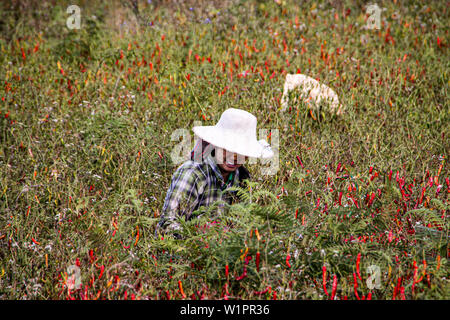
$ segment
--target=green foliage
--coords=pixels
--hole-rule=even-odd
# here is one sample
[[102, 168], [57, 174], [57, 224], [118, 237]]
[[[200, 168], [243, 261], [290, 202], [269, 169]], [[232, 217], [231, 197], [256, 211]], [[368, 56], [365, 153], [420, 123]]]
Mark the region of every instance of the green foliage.
[[[315, 3], [291, 1], [184, 1], [179, 4], [162, 1], [133, 1], [137, 6], [124, 6], [122, 1], [79, 1], [82, 29], [72, 31], [66, 27], [68, 1], [32, 1], [0, 3], [0, 170], [0, 299], [180, 299], [185, 298], [236, 299], [331, 299], [333, 277], [337, 277], [336, 299], [356, 299], [371, 294], [372, 299], [448, 299], [449, 175], [448, 157], [449, 143], [448, 76], [449, 64], [445, 22], [449, 19], [445, 1], [422, 4], [383, 2], [381, 30], [367, 30], [364, 2]], [[170, 179], [177, 166], [169, 155], [177, 143], [171, 136], [175, 129], [191, 129], [196, 120], [211, 126], [228, 107], [241, 107], [257, 116], [258, 128], [279, 129], [279, 169], [273, 176], [260, 176], [261, 162], [248, 165], [253, 181], [244, 188], [233, 189], [241, 200], [219, 214], [217, 205], [197, 212], [197, 218], [183, 222], [182, 240], [154, 234]], [[326, 104], [311, 112], [296, 91], [292, 91], [290, 108], [283, 113], [279, 104], [286, 74], [298, 72], [317, 78], [335, 90], [346, 111], [341, 117], [325, 112]], [[83, 288], [69, 290], [67, 271], [74, 265], [79, 265]], [[381, 269], [380, 288], [372, 289], [367, 286], [373, 264]], [[259, 252], [259, 269], [255, 259]]]

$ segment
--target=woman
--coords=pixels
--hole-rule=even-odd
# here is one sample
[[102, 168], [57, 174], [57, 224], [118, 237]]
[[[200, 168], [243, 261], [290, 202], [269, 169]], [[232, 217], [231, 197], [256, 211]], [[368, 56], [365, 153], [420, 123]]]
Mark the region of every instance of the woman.
[[185, 162], [177, 169], [172, 178], [171, 184], [167, 193], [157, 231], [162, 228], [167, 232], [173, 233], [177, 237], [177, 232], [181, 227], [177, 221], [181, 216], [188, 220], [192, 217], [192, 213], [201, 207], [207, 207], [217, 203], [220, 213], [225, 203], [231, 204], [232, 196], [226, 189], [232, 186], [237, 186], [244, 180], [249, 178], [249, 174], [243, 165], [248, 157], [269, 158], [274, 155], [266, 140], [256, 140], [256, 131], [257, 119], [251, 114], [243, 110], [231, 108], [223, 112], [216, 126], [198, 126], [193, 128], [194, 133], [201, 139], [194, 149], [191, 154], [191, 160]]

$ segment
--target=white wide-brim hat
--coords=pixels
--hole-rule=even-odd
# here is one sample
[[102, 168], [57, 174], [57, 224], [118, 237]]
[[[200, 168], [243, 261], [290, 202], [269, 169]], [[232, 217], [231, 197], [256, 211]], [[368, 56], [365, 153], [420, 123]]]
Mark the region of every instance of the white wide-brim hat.
[[271, 158], [274, 154], [269, 144], [264, 139], [258, 140], [256, 134], [257, 118], [247, 111], [231, 108], [223, 112], [218, 122], [215, 126], [197, 126], [193, 127], [194, 133], [200, 138], [219, 148], [245, 156], [257, 158]]

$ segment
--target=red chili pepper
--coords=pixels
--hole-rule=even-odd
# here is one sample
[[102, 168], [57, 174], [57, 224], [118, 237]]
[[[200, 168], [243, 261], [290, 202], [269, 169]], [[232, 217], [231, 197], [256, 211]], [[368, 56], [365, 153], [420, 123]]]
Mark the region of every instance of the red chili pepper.
[[287, 264], [288, 268], [291, 268], [291, 263], [290, 265], [289, 261], [291, 257], [291, 256], [289, 253], [286, 258], [286, 266]]
[[351, 198], [356, 207], [359, 209], [358, 203], [357, 200], [352, 197]]
[[357, 283], [357, 278], [355, 273], [353, 273], [354, 283], [354, 293], [358, 301], [359, 299], [360, 301], [360, 298], [357, 291], [358, 284]]
[[256, 264], [257, 272], [259, 272], [260, 258], [260, 253], [259, 250], [256, 254], [256, 261], [255, 259]]
[[423, 264], [424, 268], [423, 272], [421, 276], [416, 282], [417, 283], [421, 282], [423, 279], [423, 278], [426, 274], [426, 269], [427, 265], [426, 260], [423, 260]]
[[104, 265], [102, 265], [100, 269], [100, 273], [99, 278], [100, 280], [104, 272]]
[[360, 280], [361, 282], [362, 280], [360, 273], [360, 265], [361, 253], [358, 253], [356, 263], [356, 270], [358, 277]]
[[333, 278], [332, 291], [331, 296], [331, 300], [335, 300], [334, 299], [336, 293], [337, 287], [337, 277], [335, 274]]
[[269, 286], [267, 286], [265, 290], [261, 291], [255, 291], [254, 294], [260, 295], [264, 294], [268, 292], [270, 293], [271, 291], [271, 287]]
[[183, 298], [186, 298], [186, 296], [184, 292], [181, 280], [178, 281], [178, 282], [180, 293], [182, 294]]
[[140, 235], [139, 227], [137, 225], [136, 228], [137, 232], [134, 244], [134, 246], [136, 246], [138, 242]]
[[423, 187], [422, 190], [421, 195], [419, 200], [419, 204], [421, 204], [423, 202], [424, 194], [426, 190], [426, 187]]
[[296, 157], [298, 161], [302, 168], [304, 168], [304, 166], [300, 158], [301, 157], [297, 155]]
[[324, 265], [322, 269], [322, 282], [324, 291], [327, 296], [329, 295], [327, 291], [326, 284], [326, 266]]
[[228, 283], [225, 283], [224, 288], [223, 286], [223, 291], [225, 291], [223, 295], [224, 299], [227, 300], [228, 300], [229, 291], [228, 290]]
[[402, 281], [402, 277], [399, 277], [397, 283], [396, 287], [394, 288], [393, 299], [394, 300], [395, 300], [397, 295], [400, 290]]
[[413, 264], [413, 270], [414, 268], [413, 275], [412, 290], [412, 294], [414, 294], [415, 288], [415, 284], [417, 283], [416, 279], [417, 277], [417, 273], [418, 269], [416, 261], [414, 259]]
[[246, 257], [244, 262], [244, 266], [242, 275], [238, 277], [236, 277], [236, 280], [239, 281], [243, 279], [247, 276], [247, 266], [249, 262], [252, 258], [253, 257], [249, 255], [249, 256]]
[[401, 300], [406, 300], [405, 295], [405, 289], [403, 286], [400, 288]]
[[247, 271], [245, 267], [244, 266], [244, 270], [241, 276], [236, 277], [236, 280], [239, 281], [243, 279], [247, 276]]
[[88, 286], [86, 285], [85, 284], [84, 295], [82, 298], [83, 300], [87, 300], [88, 296], [87, 298], [88, 290]]
[[436, 190], [436, 195], [435, 193], [436, 198], [440, 192], [441, 188], [442, 190], [442, 185], [439, 185]]
[[428, 183], [429, 187], [432, 187], [434, 182], [433, 179], [433, 177], [429, 177], [429, 179]]
[[340, 171], [341, 165], [340, 161], [337, 166], [336, 173], [336, 174]]
[[339, 204], [341, 207], [342, 203], [341, 202], [343, 193], [341, 190], [339, 193]]
[[227, 264], [225, 267], [225, 275], [228, 279], [229, 273], [229, 267]]
[[390, 170], [388, 178], [390, 182], [391, 180], [392, 174], [392, 170]]

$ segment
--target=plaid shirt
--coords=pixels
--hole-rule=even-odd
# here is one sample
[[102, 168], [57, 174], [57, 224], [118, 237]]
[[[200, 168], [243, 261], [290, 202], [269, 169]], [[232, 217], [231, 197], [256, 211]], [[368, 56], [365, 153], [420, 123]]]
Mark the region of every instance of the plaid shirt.
[[223, 177], [213, 157], [209, 155], [200, 162], [196, 162], [192, 160], [187, 161], [180, 166], [173, 175], [171, 183], [165, 199], [160, 220], [157, 229], [161, 227], [167, 231], [175, 231], [181, 228], [180, 224], [176, 221], [179, 216], [184, 216], [186, 220], [191, 219], [193, 212], [202, 207], [207, 207], [217, 203], [219, 214], [223, 213], [225, 203], [231, 204], [234, 198], [235, 192], [226, 191], [226, 188], [233, 186], [238, 186], [241, 180], [249, 178], [248, 171], [242, 166], [233, 173], [232, 181], [224, 182]]

